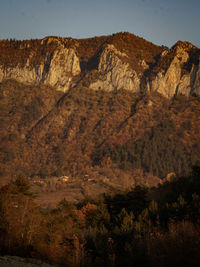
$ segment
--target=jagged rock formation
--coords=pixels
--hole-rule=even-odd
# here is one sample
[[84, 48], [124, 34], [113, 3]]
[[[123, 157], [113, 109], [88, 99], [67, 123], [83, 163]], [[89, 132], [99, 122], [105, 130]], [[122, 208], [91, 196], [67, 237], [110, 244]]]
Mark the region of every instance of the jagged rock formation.
[[[169, 50], [165, 50], [161, 55], [160, 62], [156, 63], [162, 68], [156, 74], [153, 80], [147, 82], [147, 90], [152, 91], [156, 91], [160, 93], [166, 97], [170, 98], [177, 94], [180, 94], [188, 96], [194, 93], [198, 95], [200, 93], [199, 88], [199, 69], [200, 55], [199, 51], [195, 54], [196, 58], [196, 62], [191, 60], [194, 55], [194, 51], [197, 51], [195, 47], [189, 43], [183, 42], [177, 42], [177, 44]], [[169, 57], [171, 60], [164, 69], [163, 66], [165, 61], [167, 62]], [[190, 67], [187, 65], [190, 64]], [[198, 64], [195, 63], [198, 62]]]
[[140, 81], [137, 74], [135, 70], [131, 69], [130, 65], [127, 63], [123, 62], [123, 57], [127, 58], [128, 56], [124, 53], [122, 53], [115, 48], [114, 45], [107, 45], [105, 49], [104, 49], [102, 53], [99, 61], [98, 70], [101, 74], [101, 75], [100, 79], [99, 79], [93, 83], [90, 84], [90, 88], [98, 90], [99, 89], [105, 89], [109, 91], [117, 90], [121, 89], [125, 89], [137, 92], [139, 91]]
[[[94, 38], [94, 44], [87, 45], [86, 49], [91, 50], [91, 55], [87, 56], [87, 67], [81, 69], [81, 63], [85, 53], [90, 53], [84, 50], [84, 41], [69, 38], [47, 37], [41, 40], [16, 42], [1, 41], [0, 46], [2, 50], [0, 61], [0, 81], [7, 79], [13, 79], [23, 83], [33, 84], [37, 84], [41, 83], [55, 87], [56, 90], [67, 91], [72, 87], [76, 86], [77, 82], [82, 80], [89, 88], [96, 90], [100, 89], [110, 91], [122, 89], [126, 89], [135, 92], [149, 92], [156, 91], [168, 98], [172, 97], [176, 94], [190, 95], [194, 93], [200, 95], [200, 50], [196, 47], [189, 43], [180, 41], [170, 49], [155, 46], [138, 37], [133, 36], [128, 33], [120, 33], [103, 39], [99, 38], [100, 45], [96, 45], [98, 40]], [[96, 64], [91, 64], [91, 58]], [[127, 40], [127, 47], [123, 47]]]
[[45, 73], [44, 74], [42, 80], [43, 80], [45, 84], [49, 84], [57, 88], [57, 90], [61, 90], [65, 91], [69, 89], [71, 84], [72, 78], [80, 73], [80, 65], [78, 57], [76, 55], [75, 51], [72, 49], [62, 48], [64, 49], [56, 50], [50, 62], [51, 63], [47, 62], [49, 71]]
[[[4, 65], [0, 65], [0, 81], [7, 79], [13, 79], [26, 84], [37, 84], [42, 83], [53, 86], [58, 90], [66, 91], [71, 87], [73, 77], [78, 75], [81, 72], [79, 59], [76, 54], [75, 50], [72, 48], [66, 48], [54, 39], [50, 38], [46, 43], [44, 38], [39, 45], [44, 47], [50, 45], [52, 41], [56, 42], [57, 47], [50, 53], [44, 49], [44, 56], [38, 64], [34, 64], [32, 58], [39, 56], [38, 53], [34, 53], [31, 49], [24, 65], [17, 64], [14, 66], [8, 66], [7, 68], [6, 61]], [[24, 48], [21, 49], [26, 49], [26, 47]]]

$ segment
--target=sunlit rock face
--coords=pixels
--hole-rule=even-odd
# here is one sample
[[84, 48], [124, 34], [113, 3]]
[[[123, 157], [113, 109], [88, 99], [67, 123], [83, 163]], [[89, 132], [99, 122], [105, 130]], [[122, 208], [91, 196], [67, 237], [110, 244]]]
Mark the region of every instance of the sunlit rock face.
[[[195, 48], [190, 43], [178, 42], [172, 49], [163, 51], [159, 60], [164, 62], [168, 60], [167, 58], [171, 57], [170, 61], [165, 68], [161, 65], [156, 74], [152, 75], [149, 69], [149, 79], [146, 80], [145, 89], [146, 92], [156, 91], [168, 98], [170, 98], [177, 94], [182, 94], [188, 96], [194, 93], [198, 95], [200, 92], [200, 63], [195, 64], [191, 61], [190, 54], [191, 50]], [[119, 51], [112, 45], [108, 45], [103, 51], [100, 58], [98, 68], [100, 75], [96, 81], [90, 84], [90, 88], [97, 90], [102, 89], [109, 91], [123, 89], [130, 90], [134, 92], [140, 92], [142, 83], [142, 75], [137, 73], [124, 59], [129, 56]], [[184, 68], [190, 62], [191, 66], [190, 70], [184, 72]], [[145, 72], [148, 68], [146, 62], [142, 61]]]
[[122, 89], [130, 90], [134, 92], [138, 92], [140, 88], [140, 80], [135, 70], [131, 69], [131, 68], [128, 63], [124, 62], [123, 58], [128, 56], [124, 53], [122, 53], [116, 49], [113, 45], [107, 45], [107, 46], [103, 51], [101, 55], [98, 67], [98, 69], [101, 74], [100, 79], [99, 79], [93, 83], [90, 84], [90, 88], [95, 89], [103, 89], [109, 91], [117, 90]]
[[[10, 67], [6, 67], [6, 65], [0, 65], [0, 82], [4, 79], [14, 79], [20, 82], [28, 84], [32, 84], [43, 83], [55, 87], [57, 90], [66, 91], [70, 88], [72, 81], [73, 77], [77, 75], [81, 72], [79, 59], [76, 54], [75, 49], [69, 48], [64, 48], [62, 45], [58, 44], [56, 50], [51, 53], [46, 53], [39, 64], [34, 65], [32, 62], [33, 57], [37, 57], [37, 53], [30, 53], [25, 64], [24, 65], [20, 64]], [[41, 45], [44, 45], [44, 42], [41, 42]], [[52, 40], [48, 40], [48, 42]]]
[[[55, 37], [48, 37], [37, 41], [37, 49], [35, 49], [32, 43], [28, 41], [24, 44], [20, 44], [15, 50], [15, 54], [13, 57], [16, 61], [12, 64], [12, 57], [10, 57], [7, 64], [6, 59], [0, 63], [0, 82], [6, 79], [13, 79], [26, 84], [37, 84], [41, 83], [52, 86], [57, 90], [65, 92], [74, 87], [83, 79], [90, 89], [97, 90], [113, 91], [123, 89], [135, 92], [157, 92], [168, 98], [172, 98], [175, 94], [182, 94], [188, 96], [192, 94], [200, 95], [200, 50], [196, 47], [189, 43], [179, 41], [170, 49], [163, 49], [157, 58], [153, 65], [146, 61], [142, 56], [142, 54], [138, 55], [139, 60], [135, 64], [131, 64], [131, 58], [127, 51], [116, 49], [115, 45], [109, 43], [103, 44], [99, 51], [97, 63], [95, 70], [87, 69], [81, 70], [80, 64], [82, 55], [77, 50], [81, 45], [78, 41], [71, 38], [71, 44], [67, 45], [69, 41], [65, 38]], [[21, 50], [28, 51], [28, 56], [22, 60], [19, 55]], [[94, 71], [95, 71], [95, 79], [86, 78]], [[134, 66], [140, 66], [138, 71]], [[145, 52], [151, 53], [150, 50]]]
[[[172, 49], [174, 50], [174, 54], [172, 59], [170, 63], [166, 69], [162, 69], [156, 73], [156, 76], [151, 80], [147, 83], [147, 91], [156, 91], [168, 98], [170, 98], [177, 94], [180, 94], [188, 96], [194, 93], [198, 95], [200, 92], [199, 85], [200, 87], [200, 64], [195, 64], [196, 62], [200, 62], [199, 59], [200, 58], [198, 54], [197, 55], [194, 62], [192, 62], [190, 54], [191, 50], [194, 48], [191, 44], [182, 42], [178, 42], [173, 48], [167, 52], [163, 53], [160, 60], [164, 61], [165, 57], [169, 57], [169, 53], [172, 53]], [[190, 69], [185, 70], [190, 63]]]
[[80, 69], [80, 65], [79, 60], [75, 53], [74, 49], [70, 49], [64, 48], [62, 49], [56, 50], [51, 60], [48, 65], [49, 72], [48, 70], [45, 74], [44, 72], [44, 76], [43, 80], [45, 84], [50, 84], [51, 86], [55, 86], [58, 90], [67, 91], [70, 87], [73, 76], [75, 76], [79, 74], [81, 70]]

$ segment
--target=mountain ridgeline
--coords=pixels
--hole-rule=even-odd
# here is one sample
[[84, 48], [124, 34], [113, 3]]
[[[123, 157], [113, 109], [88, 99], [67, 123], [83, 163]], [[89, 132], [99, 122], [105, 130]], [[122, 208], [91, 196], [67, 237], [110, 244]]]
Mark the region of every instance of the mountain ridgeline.
[[199, 67], [200, 49], [187, 42], [178, 41], [171, 49], [157, 46], [140, 38], [128, 33], [119, 33], [111, 36], [96, 37], [89, 39], [78, 39], [54, 37], [47, 37], [41, 40], [29, 40], [25, 41], [5, 40], [0, 41], [1, 56], [0, 57], [0, 81], [7, 79], [14, 79], [20, 82], [31, 85], [41, 84], [54, 86], [56, 90], [60, 90], [66, 92], [73, 87], [80, 85], [86, 86], [94, 90], [98, 90], [113, 91], [123, 89], [133, 92], [158, 92], [164, 96], [170, 98], [177, 94], [182, 94], [187, 96], [200, 93], [199, 88], [200, 71]]
[[200, 157], [200, 49], [189, 43], [179, 41], [171, 48], [157, 46], [141, 38], [129, 33], [119, 33], [109, 36], [96, 37], [88, 39], [78, 39], [55, 37], [49, 37], [39, 40], [0, 40], [0, 120], [1, 126], [0, 135], [1, 182], [13, 178], [20, 172], [29, 177], [59, 177], [63, 175], [68, 175], [72, 177], [83, 177], [87, 175], [97, 178], [103, 176], [110, 180], [122, 177], [134, 177], [140, 172], [144, 183], [148, 184], [154, 179], [164, 179], [169, 173], [182, 174], [189, 174], [192, 165], [197, 165]]

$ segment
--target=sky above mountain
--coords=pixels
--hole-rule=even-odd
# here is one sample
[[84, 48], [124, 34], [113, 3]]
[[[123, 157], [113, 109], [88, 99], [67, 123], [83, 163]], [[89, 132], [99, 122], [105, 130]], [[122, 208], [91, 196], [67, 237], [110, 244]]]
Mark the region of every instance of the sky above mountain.
[[200, 48], [200, 18], [199, 14], [200, 8], [200, 0], [104, 0], [0, 0], [0, 39], [8, 39], [12, 38], [21, 39], [42, 38], [46, 36], [53, 35], [65, 37], [84, 38], [102, 35], [106, 35], [123, 31], [128, 31], [156, 44], [163, 45], [170, 47], [178, 40], [189, 41]]

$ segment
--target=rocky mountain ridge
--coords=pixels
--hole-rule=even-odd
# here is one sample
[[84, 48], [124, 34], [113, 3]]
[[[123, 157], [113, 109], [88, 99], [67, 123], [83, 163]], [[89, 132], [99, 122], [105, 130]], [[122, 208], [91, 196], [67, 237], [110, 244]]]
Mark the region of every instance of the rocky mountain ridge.
[[129, 90], [133, 92], [158, 92], [164, 96], [170, 98], [177, 94], [190, 95], [195, 94], [200, 95], [200, 50], [196, 47], [189, 43], [179, 41], [170, 49], [163, 47], [156, 46], [140, 38], [128, 33], [119, 33], [111, 36], [97, 37], [89, 39], [81, 40], [69, 38], [47, 37], [41, 40], [19, 41], [8, 41], [4, 40], [0, 41], [0, 50], [2, 51], [0, 57], [0, 81], [7, 79], [13, 79], [26, 84], [43, 84], [52, 86], [59, 90], [65, 92], [80, 83], [94, 90], [100, 90], [113, 91], [123, 89]]
[[[177, 175], [188, 174], [191, 170], [191, 166], [197, 164], [200, 157], [200, 127], [199, 120], [200, 116], [199, 77], [199, 49], [188, 42], [178, 42], [171, 49], [157, 46], [129, 33], [120, 33], [109, 36], [105, 36], [79, 40], [70, 38], [49, 37], [39, 40], [18, 41], [14, 40], [0, 42], [0, 184], [4, 184], [20, 175], [38, 180], [45, 179], [46, 186], [38, 189], [42, 197], [46, 194], [48, 199], [50, 191], [60, 196], [67, 195], [72, 200], [88, 195], [108, 191], [112, 188], [124, 188], [140, 184], [152, 186], [157, 184], [170, 174]], [[52, 182], [63, 176], [70, 177], [69, 183], [65, 186]]]

